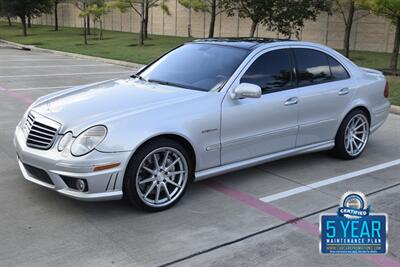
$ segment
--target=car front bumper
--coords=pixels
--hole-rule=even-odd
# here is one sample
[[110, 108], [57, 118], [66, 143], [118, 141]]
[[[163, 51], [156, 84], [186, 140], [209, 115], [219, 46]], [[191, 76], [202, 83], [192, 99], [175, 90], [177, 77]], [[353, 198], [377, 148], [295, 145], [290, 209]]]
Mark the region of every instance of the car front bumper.
[[[52, 147], [48, 150], [40, 150], [26, 146], [26, 137], [19, 125], [15, 130], [14, 143], [16, 150], [18, 162], [24, 178], [34, 183], [56, 191], [64, 195], [75, 199], [87, 201], [118, 200], [122, 198], [122, 190], [125, 168], [129, 160], [130, 152], [105, 153], [95, 150], [82, 157], [75, 157], [70, 154], [69, 149], [60, 152], [55, 148], [61, 136], [58, 136]], [[82, 192], [77, 190], [67, 181], [76, 181], [76, 179], [85, 179], [88, 191]], [[102, 166], [119, 162], [119, 166], [110, 169], [99, 171], [94, 171], [95, 166]]]

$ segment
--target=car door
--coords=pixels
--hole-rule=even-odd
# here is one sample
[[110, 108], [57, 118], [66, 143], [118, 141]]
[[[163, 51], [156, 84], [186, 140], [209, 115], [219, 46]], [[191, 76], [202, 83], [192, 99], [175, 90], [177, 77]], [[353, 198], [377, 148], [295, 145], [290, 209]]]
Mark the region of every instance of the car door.
[[335, 59], [331, 56], [322, 51], [306, 48], [294, 48], [292, 49], [296, 64], [296, 70], [298, 82], [299, 112], [299, 132], [296, 145], [297, 147], [327, 141], [333, 140], [336, 134], [339, 117], [350, 103], [354, 92], [349, 86], [349, 75], [345, 68]]
[[247, 66], [241, 73], [230, 88], [232, 91], [239, 83], [250, 83], [259, 85], [262, 89], [262, 97], [255, 99], [246, 98], [242, 99], [232, 99], [228, 92], [222, 104], [221, 131], [221, 163], [225, 164], [244, 160], [285, 150], [294, 148], [296, 143], [296, 138], [298, 130], [298, 97], [297, 90], [293, 85], [294, 70], [289, 48], [277, 49], [261, 53], [254, 57]]

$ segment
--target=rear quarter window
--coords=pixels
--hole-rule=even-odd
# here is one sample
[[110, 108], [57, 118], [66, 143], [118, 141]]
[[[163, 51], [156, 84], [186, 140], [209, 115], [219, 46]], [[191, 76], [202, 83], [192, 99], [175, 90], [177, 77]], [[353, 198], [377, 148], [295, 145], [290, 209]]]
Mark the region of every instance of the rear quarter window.
[[342, 80], [349, 79], [350, 77], [349, 73], [347, 71], [343, 66], [342, 64], [341, 64], [336, 60], [330, 56], [328, 54], [328, 59], [331, 70], [332, 78], [334, 80]]

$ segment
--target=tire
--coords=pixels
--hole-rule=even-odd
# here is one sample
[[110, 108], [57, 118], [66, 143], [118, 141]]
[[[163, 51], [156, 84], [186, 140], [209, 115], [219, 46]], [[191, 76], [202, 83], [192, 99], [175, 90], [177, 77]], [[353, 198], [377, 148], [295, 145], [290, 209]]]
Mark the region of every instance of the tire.
[[176, 204], [184, 195], [188, 186], [192, 179], [194, 173], [193, 164], [190, 160], [188, 153], [181, 144], [173, 140], [166, 138], [160, 138], [143, 145], [135, 152], [129, 163], [125, 173], [123, 189], [124, 193], [124, 198], [137, 208], [149, 211], [161, 211], [169, 208]]
[[355, 109], [348, 114], [344, 119], [341, 124], [335, 138], [335, 146], [333, 150], [334, 154], [338, 157], [343, 159], [350, 160], [358, 158], [364, 151], [369, 139], [369, 135], [370, 125], [367, 113], [363, 110], [359, 109]]

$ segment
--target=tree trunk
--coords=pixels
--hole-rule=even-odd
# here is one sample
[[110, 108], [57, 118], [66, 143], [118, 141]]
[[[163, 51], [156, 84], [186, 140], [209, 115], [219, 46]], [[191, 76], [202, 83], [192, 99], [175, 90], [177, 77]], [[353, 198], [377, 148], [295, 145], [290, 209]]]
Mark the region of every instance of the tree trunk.
[[58, 1], [55, 1], [54, 4], [54, 12], [55, 26], [54, 30], [57, 31], [59, 30], [58, 21]]
[[258, 23], [257, 21], [252, 21], [252, 23], [249, 36], [252, 37], [254, 37], [255, 33]]
[[84, 40], [84, 44], [86, 45], [88, 44], [87, 39], [87, 21], [85, 16], [83, 19], [84, 28], [83, 31]]
[[9, 16], [7, 16], [8, 24], [10, 28], [12, 26], [11, 17]]
[[100, 38], [99, 36], [100, 40], [103, 40], [103, 30], [102, 19], [99, 20], [100, 28]]
[[90, 35], [91, 35], [90, 22], [90, 16], [89, 15], [86, 17], [87, 21], [87, 34]]
[[347, 22], [345, 22], [345, 27], [344, 46], [344, 55], [347, 57], [349, 57], [350, 45], [351, 29], [352, 30], [353, 23], [355, 11], [355, 4], [353, 0], [349, 0], [350, 2], [350, 6], [348, 12]]
[[20, 16], [21, 21], [23, 30], [23, 36], [27, 36], [27, 29], [26, 20], [26, 16], [24, 15], [22, 16]]
[[[84, 45], [87, 45], [88, 44], [87, 39], [87, 16], [84, 16], [83, 19], [83, 27], [84, 25], [83, 29]], [[83, 10], [86, 10], [87, 5], [86, 4], [84, 1], [83, 6]]]
[[192, 9], [190, 5], [189, 9], [188, 24], [188, 37], [191, 37], [191, 25]]
[[400, 17], [397, 17], [396, 22], [396, 31], [394, 45], [391, 61], [391, 68], [392, 72], [397, 73], [398, 64], [398, 60], [400, 47]]
[[93, 35], [96, 36], [97, 36], [97, 28], [96, 21], [97, 21], [99, 20], [95, 18], [93, 21]]
[[214, 36], [215, 23], [216, 17], [216, 0], [212, 0], [211, 5], [211, 9], [210, 16], [211, 16], [210, 20], [209, 33], [208, 37], [211, 38], [215, 37]]
[[148, 37], [148, 29], [149, 13], [149, 4], [147, 0], [146, 1], [145, 6], [144, 23], [144, 39], [147, 39]]
[[31, 28], [31, 16], [29, 15], [28, 14], [27, 19], [28, 28]]
[[144, 39], [148, 39], [148, 19], [145, 19], [144, 22]]
[[141, 7], [140, 20], [141, 18], [140, 29], [139, 42], [139, 46], [144, 46], [144, 30], [145, 18], [144, 20], [145, 12], [145, 1], [147, 0], [141, 0]]

